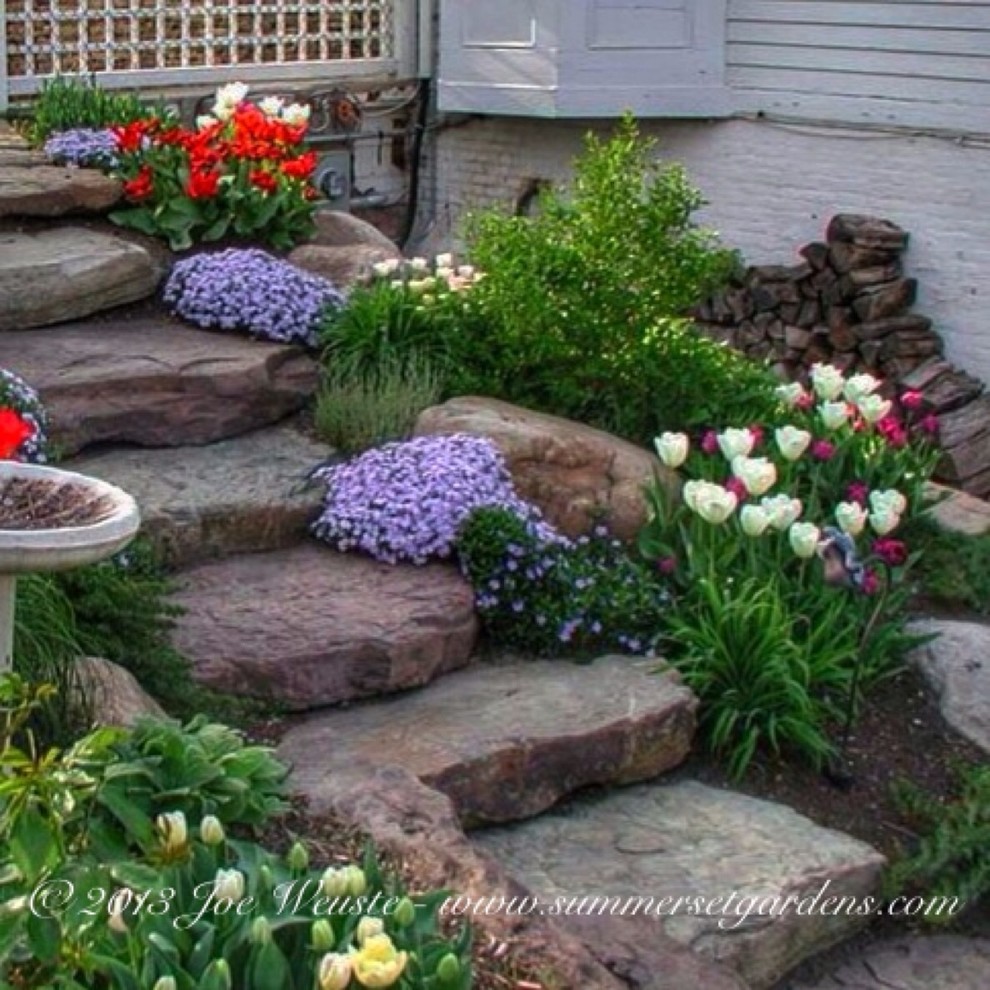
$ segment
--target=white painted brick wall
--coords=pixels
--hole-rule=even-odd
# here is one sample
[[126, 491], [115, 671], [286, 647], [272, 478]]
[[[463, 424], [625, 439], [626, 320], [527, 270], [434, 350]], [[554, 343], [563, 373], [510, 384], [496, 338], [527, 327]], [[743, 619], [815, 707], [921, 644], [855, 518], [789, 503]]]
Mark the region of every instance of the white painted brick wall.
[[[912, 236], [905, 260], [908, 273], [921, 282], [917, 310], [934, 318], [952, 360], [990, 383], [990, 146], [964, 146], [948, 139], [735, 120], [719, 122], [653, 122], [642, 125], [645, 132], [660, 139], [659, 155], [683, 163], [710, 203], [700, 217], [752, 263], [784, 263], [797, 259], [796, 250], [805, 243], [822, 237], [827, 219], [836, 212], [863, 212], [887, 217], [907, 229]], [[528, 178], [563, 179], [589, 127], [605, 133], [609, 124], [500, 118], [471, 121], [440, 133], [434, 148], [431, 247], [456, 243], [456, 230], [466, 211], [495, 202], [511, 203]]]

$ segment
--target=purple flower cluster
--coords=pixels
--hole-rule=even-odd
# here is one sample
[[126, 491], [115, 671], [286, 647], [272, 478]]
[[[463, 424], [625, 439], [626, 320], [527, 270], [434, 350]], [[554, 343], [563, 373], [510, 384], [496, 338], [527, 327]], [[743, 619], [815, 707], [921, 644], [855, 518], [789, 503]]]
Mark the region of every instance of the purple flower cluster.
[[4, 368], [0, 368], [0, 408], [12, 409], [35, 428], [33, 435], [23, 442], [16, 452], [16, 459], [24, 462], [43, 463], [47, 460], [47, 451], [48, 445], [47, 430], [48, 424], [47, 415], [37, 392], [16, 374]]
[[491, 441], [478, 437], [458, 435], [421, 437], [372, 449], [348, 462], [323, 469], [313, 476], [326, 483], [328, 489], [323, 512], [313, 526], [314, 534], [342, 551], [360, 550], [383, 562], [409, 561], [416, 564], [450, 556], [461, 524], [475, 509], [484, 506], [503, 507], [526, 521], [531, 519], [548, 540], [557, 538], [551, 527], [538, 521], [538, 511], [516, 495], [501, 455]]
[[47, 138], [43, 149], [46, 156], [56, 164], [71, 165], [81, 167], [113, 168], [117, 164], [116, 151], [117, 144], [114, 134], [108, 129], [77, 128], [54, 133]]
[[304, 271], [261, 250], [232, 248], [218, 252], [197, 254], [176, 263], [164, 288], [164, 299], [178, 316], [202, 328], [228, 330], [242, 329], [255, 337], [270, 341], [317, 346], [317, 330], [327, 310], [340, 307], [346, 299], [329, 280]]

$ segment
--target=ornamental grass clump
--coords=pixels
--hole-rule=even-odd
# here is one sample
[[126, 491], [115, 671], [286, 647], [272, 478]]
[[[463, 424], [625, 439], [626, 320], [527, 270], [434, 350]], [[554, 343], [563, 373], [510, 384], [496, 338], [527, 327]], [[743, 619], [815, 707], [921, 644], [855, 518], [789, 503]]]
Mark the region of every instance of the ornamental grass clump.
[[344, 304], [344, 296], [327, 279], [301, 270], [260, 250], [231, 248], [217, 253], [202, 253], [179, 261], [173, 268], [164, 290], [164, 299], [177, 316], [203, 329], [242, 330], [257, 338], [280, 343], [298, 343], [315, 347], [317, 329], [326, 311]]
[[456, 434], [447, 436], [420, 437], [370, 450], [348, 462], [320, 469], [313, 476], [328, 486], [323, 512], [313, 525], [314, 534], [341, 551], [359, 550], [389, 564], [404, 561], [420, 564], [451, 556], [460, 525], [477, 508], [489, 506], [503, 507], [524, 520], [531, 520], [548, 540], [555, 537], [552, 528], [540, 521], [538, 510], [517, 496], [500, 452], [488, 439]]
[[0, 367], [0, 457], [23, 462], [44, 463], [48, 458], [47, 415], [37, 392], [16, 374]]
[[117, 165], [116, 149], [118, 140], [110, 129], [74, 128], [52, 134], [45, 142], [43, 149], [46, 156], [55, 164], [82, 167], [89, 167], [111, 169]]

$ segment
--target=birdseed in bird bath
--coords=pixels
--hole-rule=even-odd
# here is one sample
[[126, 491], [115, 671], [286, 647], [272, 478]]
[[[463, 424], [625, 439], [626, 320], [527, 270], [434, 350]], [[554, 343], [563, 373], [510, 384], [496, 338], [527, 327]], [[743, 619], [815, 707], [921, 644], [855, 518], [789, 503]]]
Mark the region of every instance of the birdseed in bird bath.
[[115, 507], [112, 499], [101, 493], [95, 493], [82, 485], [56, 482], [46, 478], [13, 477], [0, 480], [0, 530], [15, 531], [43, 530], [94, 525], [113, 515]]

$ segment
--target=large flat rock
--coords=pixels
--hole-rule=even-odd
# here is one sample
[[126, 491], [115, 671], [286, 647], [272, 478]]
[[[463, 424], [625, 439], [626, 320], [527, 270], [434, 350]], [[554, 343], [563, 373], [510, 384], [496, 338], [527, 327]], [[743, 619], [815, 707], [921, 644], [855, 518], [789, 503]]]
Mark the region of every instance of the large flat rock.
[[789, 981], [779, 990], [986, 990], [990, 985], [990, 939], [955, 935], [904, 935], [875, 942], [851, 954], [836, 950], [843, 957], [820, 976]]
[[59, 227], [35, 232], [0, 232], [0, 331], [19, 330], [67, 322], [148, 297], [154, 293], [165, 274], [165, 266], [160, 257], [143, 247], [124, 238], [84, 228]]
[[64, 466], [118, 485], [136, 498], [142, 513], [142, 533], [152, 540], [167, 564], [176, 567], [231, 554], [283, 548], [305, 539], [308, 523], [318, 514], [322, 501], [322, 487], [304, 484], [305, 475], [328, 454], [326, 446], [304, 435], [294, 424], [282, 424], [232, 439], [196, 447], [152, 449], [119, 448], [83, 455]]
[[184, 572], [172, 601], [187, 610], [174, 631], [174, 645], [194, 663], [194, 675], [202, 682], [223, 691], [272, 699], [299, 711], [417, 687], [468, 663], [478, 633], [471, 588], [452, 565], [385, 565], [358, 554], [340, 554], [316, 545], [305, 545], [294, 549], [244, 555], [201, 565]]
[[[475, 833], [474, 840], [547, 904], [556, 898], [615, 897], [623, 907], [629, 898], [653, 898], [652, 910], [641, 909], [634, 919], [641, 932], [644, 919], [653, 920], [653, 929], [736, 971], [753, 990], [765, 989], [804, 959], [842, 940], [869, 921], [867, 917], [813, 906], [829, 897], [864, 897], [876, 894], [884, 858], [872, 848], [843, 834], [820, 827], [787, 807], [692, 782], [641, 785], [593, 799], [582, 799], [523, 824]], [[588, 905], [574, 914], [585, 941], [596, 937]], [[642, 968], [650, 969], [651, 940], [643, 935], [638, 941]], [[795, 895], [789, 907], [783, 910], [788, 895]], [[613, 940], [606, 926], [601, 937]]]
[[262, 343], [238, 336], [206, 332], [160, 319], [74, 324], [37, 332], [11, 332], [0, 334], [0, 365], [16, 372], [40, 391], [52, 417], [54, 439], [67, 455], [99, 442], [124, 442], [154, 447], [202, 444], [235, 436], [276, 422], [299, 409], [316, 389], [317, 369], [314, 360], [293, 346]]
[[344, 775], [364, 774], [386, 760], [401, 766], [451, 799], [464, 826], [519, 820], [541, 812], [569, 793], [588, 785], [625, 784], [650, 779], [680, 763], [689, 750], [694, 729], [695, 698], [671, 669], [657, 670], [657, 661], [637, 661], [627, 657], [602, 657], [590, 666], [558, 661], [518, 662], [475, 666], [445, 678], [426, 689], [386, 701], [316, 714], [286, 734], [278, 754], [293, 766], [292, 787], [312, 797], [322, 790], [338, 788]]
[[912, 651], [909, 658], [918, 668], [936, 695], [942, 715], [948, 724], [990, 756], [990, 626], [978, 623], [947, 620], [925, 620], [912, 623], [911, 632], [925, 635], [936, 635], [934, 639]]
[[71, 214], [102, 213], [114, 206], [121, 197], [122, 188], [121, 183], [97, 170], [53, 165], [25, 147], [0, 148], [0, 217], [10, 216], [51, 218]]

